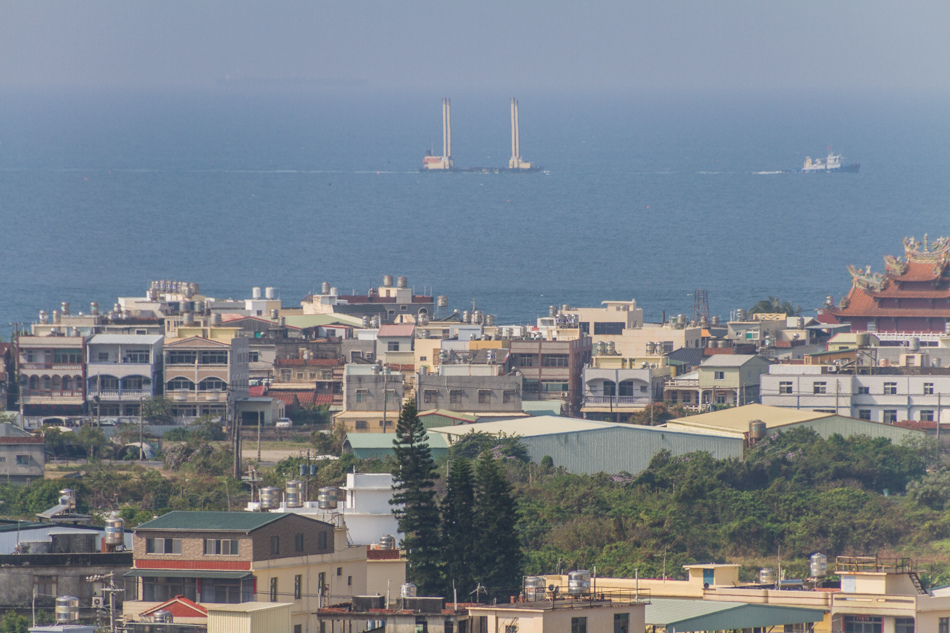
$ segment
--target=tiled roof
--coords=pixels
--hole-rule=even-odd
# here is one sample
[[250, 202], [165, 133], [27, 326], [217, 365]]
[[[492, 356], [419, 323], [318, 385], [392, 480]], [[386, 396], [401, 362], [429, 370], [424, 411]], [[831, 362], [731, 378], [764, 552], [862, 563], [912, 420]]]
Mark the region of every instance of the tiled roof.
[[271, 388], [265, 391], [263, 396], [284, 402], [287, 406], [308, 406], [331, 405], [334, 397], [330, 394], [318, 394], [313, 390], [283, 390]]
[[392, 337], [409, 337], [413, 336], [415, 326], [411, 324], [396, 325], [390, 324], [380, 326], [377, 338]]
[[266, 392], [267, 387], [262, 385], [256, 386], [250, 386], [249, 389], [249, 394], [248, 392], [249, 397], [260, 397], [264, 396], [265, 390]]
[[174, 598], [142, 612], [142, 615], [150, 615], [161, 610], [167, 611], [177, 618], [186, 617], [207, 617], [207, 609], [183, 596], [179, 595]]
[[939, 278], [942, 275], [944, 264], [932, 262], [906, 262], [907, 269], [905, 273], [899, 276], [888, 274], [891, 279], [898, 281], [928, 281]]
[[902, 317], [930, 317], [945, 318], [950, 317], [950, 307], [942, 308], [880, 308], [873, 297], [860, 288], [853, 287], [848, 296], [848, 308], [827, 308], [826, 312], [835, 316]]
[[293, 515], [285, 513], [229, 512], [220, 511], [173, 511], [138, 526], [133, 530], [182, 530], [250, 532], [282, 518]]

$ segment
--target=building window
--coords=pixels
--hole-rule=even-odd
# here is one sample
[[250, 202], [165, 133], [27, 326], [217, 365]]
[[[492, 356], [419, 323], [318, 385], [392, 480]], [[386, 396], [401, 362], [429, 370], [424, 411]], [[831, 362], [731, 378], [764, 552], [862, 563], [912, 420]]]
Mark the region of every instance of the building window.
[[727, 397], [725, 393], [717, 393], [716, 396], [716, 403], [721, 405], [727, 403]]
[[146, 538], [146, 554], [181, 554], [181, 538]]
[[300, 624], [296, 624], [293, 629], [293, 633], [302, 633], [302, 625]]
[[939, 618], [938, 633], [950, 633], [950, 618], [945, 618], [941, 617], [943, 618]]
[[228, 352], [224, 350], [206, 350], [200, 352], [199, 360], [199, 364], [204, 365], [228, 365]]
[[302, 591], [302, 575], [295, 575], [294, 580], [294, 599], [301, 599]]
[[884, 384], [883, 391], [884, 395], [897, 395], [897, 382], [885, 382]]
[[276, 602], [278, 598], [278, 580], [275, 576], [270, 579], [270, 602]]
[[920, 410], [920, 421], [934, 421], [934, 410]]
[[866, 409], [862, 409], [858, 411], [858, 418], [864, 420], [871, 420], [871, 410]]
[[897, 420], [897, 410], [883, 410], [883, 423], [889, 423], [894, 424]]
[[857, 394], [860, 395], [868, 395], [870, 392], [870, 388], [867, 386], [858, 386], [857, 389]]
[[[683, 392], [682, 395], [682, 403], [685, 404], [690, 404], [692, 401], [692, 397], [691, 392]], [[698, 402], [698, 396], [697, 398], [697, 404]]]
[[215, 377], [210, 377], [203, 380], [199, 383], [199, 391], [225, 391], [227, 388], [227, 383], [219, 378]]
[[461, 404], [463, 397], [463, 390], [458, 390], [452, 389], [454, 390], [450, 390], [450, 404]]
[[317, 586], [318, 595], [322, 596], [326, 594], [329, 588], [326, 583], [326, 572], [319, 572], [318, 575], [318, 588]]
[[629, 633], [629, 613], [616, 613], [614, 616], [614, 633]]
[[322, 531], [318, 533], [318, 550], [322, 551], [327, 549], [327, 532]]
[[295, 551], [300, 552], [304, 551], [304, 536], [301, 532], [295, 535]]
[[37, 575], [33, 577], [33, 587], [35, 595], [41, 597], [57, 597], [57, 576], [51, 575]]
[[479, 404], [491, 404], [491, 397], [492, 393], [491, 390], [483, 389], [478, 389], [478, 400]]
[[895, 633], [915, 633], [915, 622], [914, 618], [895, 618]]
[[368, 429], [368, 425], [367, 421], [363, 420], [357, 420], [359, 421], [355, 421], [355, 429], [358, 430], [366, 430]]
[[625, 327], [625, 322], [594, 322], [594, 335], [621, 335]]
[[505, 633], [517, 633], [518, 631], [518, 625], [516, 624], [506, 624], [505, 627]]
[[512, 365], [518, 367], [531, 367], [535, 366], [536, 359], [536, 355], [532, 354], [512, 354]]
[[204, 539], [204, 555], [238, 555], [238, 547], [239, 541], [234, 539]]
[[823, 381], [817, 381], [813, 383], [813, 394], [825, 394], [827, 391], [827, 383]]
[[932, 383], [924, 383], [923, 388], [923, 394], [926, 395], [933, 395], [934, 391], [934, 384]]
[[714, 374], [714, 379], [717, 380], [724, 380], [724, 371], [715, 371]]
[[503, 393], [503, 403], [505, 404], [514, 403], [516, 400], [516, 391], [512, 390], [505, 390]]
[[569, 355], [565, 354], [546, 354], [542, 356], [542, 366], [547, 367], [569, 367]]
[[397, 401], [396, 393], [394, 389], [387, 389], [385, 392], [385, 398], [387, 403], [393, 403]]
[[136, 364], [148, 364], [150, 361], [150, 354], [148, 350], [126, 350], [123, 360], [123, 363]]
[[387, 344], [387, 351], [390, 352], [398, 352], [399, 350], [399, 342], [397, 341], [389, 341]]
[[176, 365], [193, 365], [196, 361], [196, 352], [192, 351], [182, 351], [170, 350], [167, 354], [167, 364]]
[[670, 391], [672, 392], [669, 392], [669, 399], [672, 404], [677, 404], [678, 402], [678, 392], [674, 391]]
[[167, 391], [174, 391], [181, 390], [194, 391], [194, 383], [189, 379], [182, 377], [177, 377], [167, 382]]
[[792, 394], [792, 381], [781, 381], [779, 384], [779, 394]]
[[342, 567], [337, 567], [336, 572], [337, 577], [342, 576]]
[[279, 555], [280, 551], [279, 542], [279, 536], [272, 536], [270, 542], [271, 548], [271, 555]]
[[97, 361], [103, 363], [105, 363], [109, 361], [109, 356], [108, 352], [99, 352], [97, 355]]
[[846, 615], [844, 618], [844, 633], [880, 633], [882, 630], [882, 618], [878, 616], [854, 615]]
[[352, 576], [347, 576], [347, 584], [348, 586], [352, 586]]
[[30, 455], [16, 455], [16, 466], [29, 466], [31, 462]]
[[358, 389], [356, 392], [356, 402], [359, 403], [368, 402], [368, 389]]
[[424, 390], [424, 403], [431, 404], [437, 404], [438, 400], [439, 392], [436, 390]]
[[571, 620], [571, 633], [587, 633], [587, 617], [572, 617]]

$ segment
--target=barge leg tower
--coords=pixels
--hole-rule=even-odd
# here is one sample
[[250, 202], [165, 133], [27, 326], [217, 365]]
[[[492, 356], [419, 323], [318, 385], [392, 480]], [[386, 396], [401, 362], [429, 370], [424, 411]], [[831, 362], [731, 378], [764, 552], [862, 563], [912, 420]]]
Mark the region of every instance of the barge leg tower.
[[433, 156], [429, 152], [425, 157], [423, 163], [423, 171], [448, 171], [454, 169], [454, 163], [451, 152], [451, 127], [450, 100], [443, 97], [442, 104], [443, 147], [441, 156]]
[[530, 170], [532, 167], [530, 162], [523, 161], [520, 155], [520, 144], [519, 121], [518, 102], [515, 98], [511, 98], [511, 135], [512, 155], [509, 164], [509, 169], [514, 170]]

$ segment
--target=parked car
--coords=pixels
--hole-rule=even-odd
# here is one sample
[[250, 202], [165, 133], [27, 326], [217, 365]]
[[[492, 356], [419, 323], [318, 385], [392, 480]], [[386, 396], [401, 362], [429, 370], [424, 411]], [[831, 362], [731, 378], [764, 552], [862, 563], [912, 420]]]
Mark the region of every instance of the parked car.
[[291, 419], [284, 417], [285, 418], [280, 418], [275, 422], [275, 427], [279, 429], [287, 429], [292, 427], [293, 423]]

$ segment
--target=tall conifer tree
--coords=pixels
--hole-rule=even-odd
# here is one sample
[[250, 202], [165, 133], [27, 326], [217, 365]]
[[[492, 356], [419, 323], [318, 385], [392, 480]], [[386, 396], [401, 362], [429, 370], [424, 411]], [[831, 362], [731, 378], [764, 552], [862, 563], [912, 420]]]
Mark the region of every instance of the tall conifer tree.
[[404, 405], [397, 424], [394, 443], [395, 465], [393, 470], [394, 482], [394, 494], [390, 502], [394, 507], [393, 511], [398, 521], [400, 531], [404, 534], [403, 547], [406, 551], [407, 561], [407, 580], [416, 584], [421, 595], [437, 595], [442, 589], [440, 563], [442, 556], [439, 540], [439, 512], [435, 497], [434, 483], [438, 477], [428, 443], [427, 433], [417, 414], [415, 404], [410, 400]]
[[476, 550], [475, 537], [476, 533], [473, 518], [475, 499], [473, 475], [470, 460], [463, 458], [457, 458], [451, 462], [447, 483], [447, 490], [441, 505], [441, 535], [444, 553], [445, 591], [444, 595], [448, 600], [452, 597], [453, 583], [460, 596], [465, 597], [477, 587], [473, 576]]
[[476, 568], [475, 579], [487, 588], [490, 594], [495, 595], [517, 591], [520, 586], [523, 561], [518, 535], [516, 531], [517, 514], [516, 505], [511, 493], [511, 488], [491, 451], [484, 451], [480, 457], [476, 469], [475, 521], [476, 531]]

